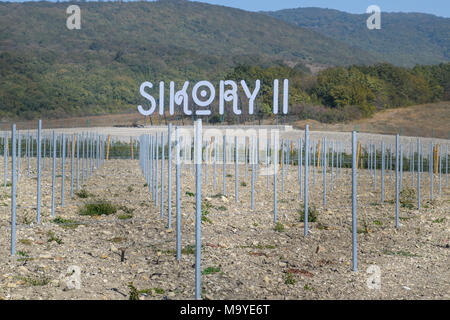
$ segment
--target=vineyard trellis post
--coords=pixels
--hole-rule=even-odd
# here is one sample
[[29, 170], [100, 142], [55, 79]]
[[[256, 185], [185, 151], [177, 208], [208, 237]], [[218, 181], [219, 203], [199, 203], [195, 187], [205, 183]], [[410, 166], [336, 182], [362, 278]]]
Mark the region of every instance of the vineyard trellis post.
[[357, 140], [356, 131], [353, 131], [352, 136], [352, 270], [357, 272]]
[[12, 160], [12, 170], [11, 175], [12, 179], [11, 196], [11, 254], [14, 255], [16, 254], [16, 158], [16, 125], [12, 123], [12, 133], [11, 138], [12, 148], [12, 152], [11, 156]]
[[309, 165], [309, 127], [310, 126], [306, 125], [305, 130], [305, 164], [304, 185], [304, 236], [306, 237], [308, 234], [308, 209], [309, 211], [308, 204], [308, 194], [309, 192], [308, 187]]

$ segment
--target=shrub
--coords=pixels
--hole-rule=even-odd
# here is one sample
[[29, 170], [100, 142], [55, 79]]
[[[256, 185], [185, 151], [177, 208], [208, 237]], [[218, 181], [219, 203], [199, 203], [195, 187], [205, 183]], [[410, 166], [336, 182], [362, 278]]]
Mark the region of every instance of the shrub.
[[80, 198], [88, 198], [90, 195], [87, 190], [83, 188], [84, 189], [82, 189], [79, 191], [74, 194], [76, 195]]
[[80, 215], [95, 216], [105, 215], [109, 215], [113, 214], [117, 212], [117, 210], [116, 206], [108, 202], [103, 201], [101, 202], [91, 203], [85, 204], [80, 208], [79, 213]]
[[[308, 222], [316, 222], [317, 220], [317, 210], [315, 206], [313, 205], [312, 205], [308, 207]], [[298, 211], [300, 218], [300, 222], [304, 222], [304, 209], [299, 209]]]
[[278, 222], [275, 225], [274, 230], [278, 232], [283, 232], [284, 230], [284, 225], [282, 223]]
[[414, 208], [414, 204], [416, 200], [416, 193], [415, 189], [409, 188], [404, 188], [400, 193], [400, 197], [399, 201], [402, 207], [406, 207], [406, 208], [410, 209]]

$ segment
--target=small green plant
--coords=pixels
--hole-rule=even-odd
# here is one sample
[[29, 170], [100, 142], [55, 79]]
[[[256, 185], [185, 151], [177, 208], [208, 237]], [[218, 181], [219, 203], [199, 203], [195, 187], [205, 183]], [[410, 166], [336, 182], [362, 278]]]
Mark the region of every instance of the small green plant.
[[278, 222], [275, 225], [274, 230], [278, 232], [283, 232], [284, 230], [284, 225], [282, 223]]
[[195, 194], [189, 191], [187, 191], [184, 193], [188, 196], [193, 197], [195, 196]]
[[4, 193], [0, 195], [0, 200], [10, 199], [11, 198], [11, 194], [7, 193]]
[[181, 252], [183, 254], [195, 254], [195, 245], [188, 245], [182, 249]]
[[118, 219], [123, 220], [125, 220], [133, 218], [133, 215], [131, 214], [120, 214], [118, 217]]
[[122, 237], [115, 237], [111, 239], [108, 240], [114, 243], [118, 243], [126, 241], [126, 238]]
[[34, 219], [31, 217], [27, 215], [23, 215], [21, 219], [23, 224], [30, 225], [33, 221], [34, 223]]
[[32, 241], [28, 239], [21, 239], [20, 238], [19, 243], [26, 245], [32, 245]]
[[22, 277], [18, 278], [23, 281], [26, 284], [32, 286], [42, 286], [46, 285], [50, 282], [50, 278], [44, 275], [40, 275], [38, 276]]
[[[357, 228], [357, 233], [360, 234], [367, 234], [372, 231], [369, 228], [369, 226], [366, 220], [364, 220], [362, 221], [363, 227], [361, 228]], [[350, 230], [351, 232], [351, 229]]]
[[131, 281], [128, 285], [129, 291], [129, 300], [139, 300], [139, 293], [137, 289]]
[[294, 285], [296, 282], [296, 280], [294, 276], [291, 272], [286, 272], [284, 276], [284, 281], [286, 285]]
[[159, 288], [146, 288], [148, 289], [137, 290], [138, 294], [148, 294], [146, 295], [152, 294], [153, 290], [156, 294], [164, 294], [165, 291], [163, 289]]
[[397, 255], [407, 257], [417, 257], [418, 255], [407, 252], [402, 250], [398, 251], [390, 251], [386, 249], [382, 251], [384, 252], [383, 253], [387, 255]]
[[433, 223], [441, 223], [446, 219], [444, 218], [440, 218], [433, 220]]
[[56, 218], [52, 220], [52, 222], [59, 225], [64, 228], [76, 229], [80, 224], [80, 223], [74, 220], [69, 219], [65, 219], [61, 217], [56, 217]]
[[201, 206], [201, 218], [202, 222], [212, 223], [212, 221], [206, 216], [210, 213], [209, 209], [213, 206], [212, 205], [209, 201], [205, 200], [203, 200]]
[[63, 243], [62, 239], [56, 236], [53, 231], [51, 231], [51, 230], [47, 232], [48, 239], [47, 242], [49, 242], [49, 243], [54, 241], [55, 242], [58, 244], [62, 244]]
[[213, 274], [213, 273], [217, 273], [221, 271], [219, 267], [209, 267], [207, 268], [202, 271], [202, 275]]
[[164, 294], [165, 292], [163, 289], [159, 288], [154, 288], [155, 293], [160, 294]]
[[243, 187], [246, 187], [247, 185], [247, 183], [245, 182], [241, 182], [241, 184], [239, 184]]
[[217, 209], [220, 211], [227, 211], [227, 208], [224, 206], [219, 206]]
[[123, 206], [123, 205], [118, 208], [118, 209], [122, 211], [127, 214], [131, 214], [136, 210], [133, 208], [129, 208], [125, 206]]
[[148, 187], [148, 183], [146, 183], [145, 182], [144, 187]]
[[307, 284], [305, 284], [303, 288], [305, 289], [303, 290], [310, 291], [313, 289]]
[[92, 216], [109, 215], [113, 214], [117, 212], [117, 209], [115, 205], [105, 201], [101, 201], [103, 202], [99, 202], [84, 204], [79, 210], [79, 214], [81, 215]]
[[127, 191], [129, 192], [133, 192], [134, 190], [132, 186], [128, 186]]
[[[315, 206], [313, 205], [309, 206], [308, 207], [308, 222], [316, 222], [317, 220], [317, 210]], [[304, 207], [303, 209], [299, 209], [298, 212], [300, 218], [300, 222], [304, 222], [304, 216], [305, 212]]]
[[226, 177], [231, 178], [233, 176], [231, 174], [227, 174]]
[[254, 227], [257, 227], [258, 225], [257, 221], [256, 223], [255, 221], [253, 224]]
[[399, 201], [402, 207], [409, 208], [407, 209], [412, 209], [414, 208], [414, 204], [417, 198], [416, 194], [416, 190], [412, 188], [404, 188], [400, 193], [400, 197]]
[[90, 196], [89, 192], [85, 189], [84, 188], [74, 194], [80, 198], [83, 198], [84, 199], [89, 197]]
[[373, 222], [375, 225], [382, 226], [382, 222], [378, 220], [374, 220]]
[[30, 256], [29, 255], [26, 251], [20, 251], [20, 250], [15, 253], [19, 256], [26, 257], [26, 258]]

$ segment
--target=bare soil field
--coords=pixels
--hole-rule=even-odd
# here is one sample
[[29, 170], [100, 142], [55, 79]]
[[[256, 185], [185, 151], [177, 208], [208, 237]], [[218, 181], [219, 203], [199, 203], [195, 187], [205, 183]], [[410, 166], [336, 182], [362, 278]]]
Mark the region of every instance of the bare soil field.
[[450, 101], [439, 102], [439, 103], [419, 105], [386, 110], [378, 112], [371, 118], [345, 123], [327, 124], [309, 120], [303, 121], [298, 121], [292, 124], [296, 127], [304, 128], [305, 124], [311, 124], [314, 130], [323, 131], [348, 131], [356, 130], [362, 132], [382, 134], [394, 134], [398, 133], [404, 136], [411, 136], [430, 137], [446, 139], [450, 139]]
[[[303, 202], [299, 198], [297, 166], [289, 166], [283, 193], [279, 174], [278, 225], [273, 222], [273, 182], [271, 177], [268, 187], [265, 175], [258, 177], [256, 187], [256, 209], [250, 211], [250, 168], [246, 178], [244, 165], [240, 167], [239, 200], [236, 204], [234, 193], [234, 169], [228, 168], [226, 196], [222, 196], [222, 168], [217, 166], [217, 189], [213, 190], [213, 171], [210, 165], [206, 185], [203, 181], [202, 192], [205, 218], [202, 224], [202, 298], [209, 299], [450, 299], [449, 237], [450, 190], [443, 179], [442, 192], [438, 194], [438, 176], [434, 177], [435, 200], [430, 201], [428, 172], [423, 174], [422, 209], [418, 212], [414, 198], [402, 200], [405, 205], [400, 208], [400, 229], [395, 229], [394, 176], [386, 175], [385, 203], [381, 204], [379, 173], [376, 192], [367, 170], [358, 170], [358, 272], [351, 271], [351, 170], [346, 168], [334, 182], [334, 191], [328, 183], [326, 209], [322, 204], [322, 176], [320, 168], [313, 186], [313, 170], [310, 176], [310, 204], [315, 207], [316, 220], [309, 223], [310, 231], [306, 238], [303, 234], [304, 223], [300, 221]], [[194, 299], [195, 196], [195, 184], [192, 170], [185, 165], [182, 175], [182, 259], [177, 262], [175, 251], [175, 201], [172, 206], [172, 229], [167, 229], [167, 210], [161, 218], [158, 204], [153, 201], [137, 160], [109, 160], [90, 177], [85, 186], [86, 198], [76, 195], [70, 200], [70, 176], [66, 177], [66, 193], [65, 206], [56, 208], [56, 220], [50, 216], [51, 196], [51, 175], [47, 165], [42, 183], [42, 221], [36, 224], [36, 172], [29, 176], [23, 169], [17, 191], [17, 256], [10, 255], [10, 187], [0, 191], [0, 299], [129, 299], [133, 287], [139, 291], [139, 299]], [[115, 214], [93, 217], [79, 215], [82, 204], [107, 200], [119, 207]], [[82, 287], [74, 290], [67, 286], [67, 271], [69, 266], [79, 266]], [[379, 267], [381, 283], [380, 289], [371, 289], [367, 282], [375, 275], [366, 271], [373, 265]], [[403, 189], [411, 188], [411, 175], [404, 172]], [[61, 177], [57, 178], [57, 202], [60, 203]]]

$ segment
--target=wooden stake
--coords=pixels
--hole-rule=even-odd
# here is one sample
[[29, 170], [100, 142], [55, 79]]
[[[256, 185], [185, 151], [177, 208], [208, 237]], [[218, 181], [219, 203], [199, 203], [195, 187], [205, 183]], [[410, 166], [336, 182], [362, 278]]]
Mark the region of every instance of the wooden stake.
[[131, 153], [131, 159], [134, 160], [134, 156], [133, 143], [132, 137], [130, 137], [130, 141]]
[[109, 160], [109, 156], [110, 140], [110, 135], [108, 135], [107, 147], [106, 154], [106, 160]]
[[318, 150], [317, 166], [318, 169], [320, 167], [320, 163], [321, 147], [321, 141], [319, 141]]

